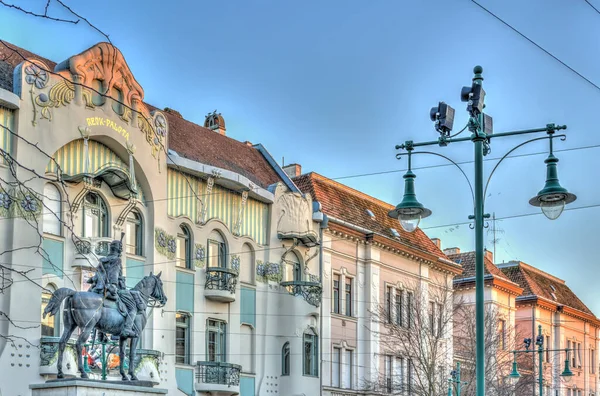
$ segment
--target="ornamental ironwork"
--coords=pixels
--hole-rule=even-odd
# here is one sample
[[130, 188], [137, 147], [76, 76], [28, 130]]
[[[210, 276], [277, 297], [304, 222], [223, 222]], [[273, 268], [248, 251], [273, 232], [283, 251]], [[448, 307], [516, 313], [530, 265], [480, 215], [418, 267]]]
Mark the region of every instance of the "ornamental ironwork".
[[322, 296], [322, 286], [319, 282], [305, 281], [290, 281], [286, 282], [281, 282], [281, 286], [286, 288], [291, 295], [297, 296], [299, 295], [303, 297], [307, 303], [316, 307], [319, 307], [321, 302]]
[[91, 241], [82, 239], [78, 239], [74, 241], [74, 242], [76, 250], [79, 254], [86, 255], [90, 254], [92, 250], [92, 248]]
[[239, 386], [240, 380], [240, 374], [242, 367], [240, 365], [222, 362], [197, 362], [196, 369], [196, 380], [198, 383], [223, 385], [231, 387], [232, 386]]
[[95, 250], [95, 254], [98, 256], [108, 256], [109, 252], [110, 244], [111, 241], [105, 240], [103, 241], [99, 241], [96, 243]]
[[211, 267], [206, 269], [206, 280], [205, 289], [212, 290], [226, 290], [233, 294], [235, 293], [238, 277], [238, 272], [232, 269], [216, 267]]

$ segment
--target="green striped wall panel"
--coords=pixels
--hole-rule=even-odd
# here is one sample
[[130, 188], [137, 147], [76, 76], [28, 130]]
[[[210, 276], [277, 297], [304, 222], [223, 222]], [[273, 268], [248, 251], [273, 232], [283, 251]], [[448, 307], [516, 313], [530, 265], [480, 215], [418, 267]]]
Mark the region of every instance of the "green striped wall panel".
[[[202, 208], [197, 199], [198, 195], [207, 206], [207, 220], [218, 219], [225, 223], [230, 230], [234, 230], [242, 199], [241, 194], [216, 185], [214, 185], [211, 194], [207, 194], [207, 185], [205, 181], [196, 177], [170, 168], [168, 172], [168, 215], [174, 217], [185, 216], [196, 222]], [[250, 198], [247, 201], [242, 220], [241, 236], [248, 236], [261, 245], [267, 244], [267, 234], [269, 210], [269, 205]]]
[[[5, 108], [0, 106], [0, 125], [3, 127], [0, 127], [0, 148], [4, 151], [12, 155], [13, 155], [14, 145], [14, 137], [10, 131], [14, 131], [14, 114], [12, 110]], [[0, 163], [5, 163], [5, 161], [0, 155]]]

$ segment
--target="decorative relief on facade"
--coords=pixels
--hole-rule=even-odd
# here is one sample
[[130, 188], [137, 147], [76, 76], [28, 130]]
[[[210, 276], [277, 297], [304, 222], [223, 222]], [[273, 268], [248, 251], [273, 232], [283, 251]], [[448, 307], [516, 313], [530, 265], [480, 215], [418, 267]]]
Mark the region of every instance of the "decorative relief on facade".
[[231, 258], [231, 269], [239, 273], [240, 267], [241, 259], [239, 255], [232, 255]]
[[283, 277], [283, 271], [280, 263], [270, 263], [268, 262], [264, 263], [260, 260], [256, 260], [256, 279], [257, 281], [265, 283], [270, 280], [278, 283], [282, 281]]
[[163, 230], [159, 228], [155, 228], [155, 242], [156, 250], [161, 254], [169, 259], [174, 259], [176, 251], [176, 242], [174, 237], [168, 234]]
[[248, 198], [248, 191], [243, 191], [242, 193], [240, 206], [239, 208], [238, 215], [234, 228], [233, 233], [238, 236], [241, 235], [241, 232], [243, 220], [243, 216], [246, 205]]
[[43, 205], [39, 197], [34, 193], [27, 191], [26, 192], [10, 190], [6, 190], [0, 187], [0, 217], [7, 218], [7, 217], [18, 218], [23, 218], [32, 221], [40, 217], [42, 211]]
[[195, 267], [199, 268], [203, 268], [205, 263], [206, 257], [206, 251], [205, 247], [201, 244], [196, 243], [194, 249], [194, 261]]
[[317, 234], [312, 228], [312, 213], [311, 202], [307, 197], [297, 193], [285, 193], [279, 199], [277, 203], [280, 208], [277, 224], [277, 230], [278, 238], [285, 239], [298, 238], [304, 243], [315, 243], [317, 240]]

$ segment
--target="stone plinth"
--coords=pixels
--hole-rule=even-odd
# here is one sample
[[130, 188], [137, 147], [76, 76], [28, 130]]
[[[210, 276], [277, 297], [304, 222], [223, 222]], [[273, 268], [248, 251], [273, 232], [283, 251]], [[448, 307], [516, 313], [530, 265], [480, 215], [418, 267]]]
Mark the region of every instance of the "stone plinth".
[[105, 396], [109, 395], [122, 396], [147, 396], [164, 395], [168, 393], [167, 389], [153, 388], [151, 381], [104, 381], [74, 378], [62, 380], [52, 380], [45, 383], [37, 384], [33, 384], [29, 386], [32, 391], [32, 396]]

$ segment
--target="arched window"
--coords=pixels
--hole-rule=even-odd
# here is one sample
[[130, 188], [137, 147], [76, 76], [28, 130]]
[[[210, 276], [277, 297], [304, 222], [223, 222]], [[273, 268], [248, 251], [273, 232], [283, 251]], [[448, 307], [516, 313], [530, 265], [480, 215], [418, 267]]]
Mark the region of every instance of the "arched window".
[[44, 186], [43, 209], [43, 232], [46, 233], [56, 235], [62, 235], [62, 208], [61, 195], [58, 189], [55, 185], [49, 183]]
[[133, 255], [142, 256], [143, 254], [143, 234], [142, 219], [139, 213], [134, 209], [127, 214], [126, 229], [126, 252]]
[[[59, 337], [59, 319], [60, 315], [58, 314], [54, 316], [47, 315], [46, 318], [41, 318], [41, 336]], [[53, 293], [56, 289], [52, 284], [48, 284], [42, 292], [41, 310], [42, 314], [51, 298]]]
[[90, 192], [84, 197], [83, 208], [83, 237], [91, 238], [94, 237], [109, 237], [109, 226], [107, 206], [104, 201], [100, 196], [100, 195], [94, 192]]
[[216, 267], [227, 268], [227, 251], [225, 241], [221, 234], [217, 231], [212, 231], [209, 237], [208, 244], [208, 267]]
[[300, 259], [296, 252], [292, 251], [285, 256], [285, 281], [302, 281], [302, 267]]
[[112, 92], [113, 90], [113, 92], [112, 96], [114, 100], [113, 101], [112, 107], [115, 112], [116, 113], [120, 115], [124, 114], [125, 107], [122, 103], [124, 102], [124, 97], [123, 92], [120, 88], [113, 87]]
[[92, 82], [92, 103], [96, 106], [102, 106], [105, 102], [105, 89], [103, 80], [95, 79]]
[[177, 236], [176, 248], [177, 254], [177, 260], [176, 264], [178, 267], [191, 269], [192, 267], [191, 259], [192, 255], [192, 236], [190, 231], [188, 227], [182, 224], [180, 228], [179, 232]]
[[283, 376], [290, 375], [290, 346], [289, 342], [287, 342], [283, 345], [282, 352], [282, 374]]
[[243, 244], [240, 259], [240, 281], [248, 283], [254, 283], [254, 256], [252, 248], [249, 244]]

